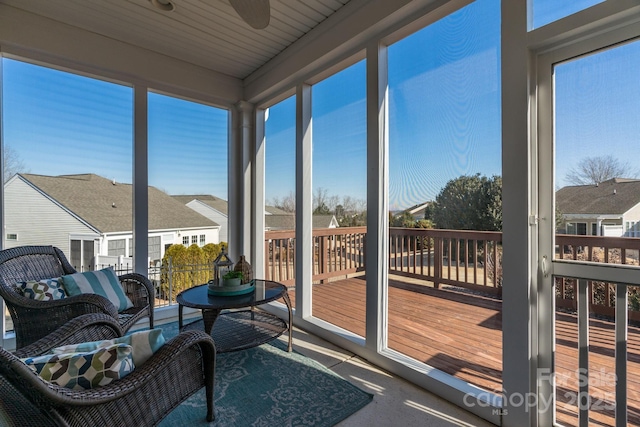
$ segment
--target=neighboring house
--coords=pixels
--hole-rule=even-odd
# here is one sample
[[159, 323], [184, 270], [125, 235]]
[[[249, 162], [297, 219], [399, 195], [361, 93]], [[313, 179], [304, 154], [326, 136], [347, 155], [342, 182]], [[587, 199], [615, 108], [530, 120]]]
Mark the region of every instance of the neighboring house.
[[[265, 231], [286, 230], [295, 230], [295, 216], [289, 212], [284, 214], [273, 214], [265, 215]], [[339, 223], [334, 215], [312, 215], [312, 226], [314, 229], [325, 228], [339, 228]]]
[[227, 201], [211, 195], [172, 195], [171, 197], [214, 222], [220, 225], [220, 229], [219, 236], [220, 242], [228, 242], [228, 203]]
[[[228, 202], [212, 195], [173, 195], [172, 197], [204, 216], [221, 225], [220, 236], [221, 241], [227, 241], [228, 207]], [[295, 218], [292, 214], [276, 207], [270, 206], [265, 206], [265, 230], [291, 230], [295, 229]], [[313, 215], [313, 228], [334, 228], [339, 227], [338, 222], [334, 215]]]
[[563, 224], [559, 225], [559, 231], [568, 234], [636, 237], [640, 237], [640, 180], [634, 179], [614, 178], [595, 185], [566, 186], [556, 192], [556, 201], [557, 209], [562, 216]]
[[[88, 269], [92, 266], [110, 263], [117, 259], [128, 261], [133, 252], [132, 225], [132, 184], [118, 183], [94, 174], [51, 176], [27, 174], [17, 174], [5, 184], [5, 248], [27, 245], [51, 245], [59, 247], [78, 270]], [[150, 263], [162, 259], [166, 248], [172, 244], [200, 245], [219, 242], [219, 225], [185, 206], [162, 191], [150, 186], [148, 190], [149, 222], [148, 246]]]
[[403, 212], [407, 212], [409, 214], [417, 221], [425, 219], [425, 212], [428, 207], [432, 202], [423, 202], [425, 203], [418, 204], [404, 210], [406, 211]]

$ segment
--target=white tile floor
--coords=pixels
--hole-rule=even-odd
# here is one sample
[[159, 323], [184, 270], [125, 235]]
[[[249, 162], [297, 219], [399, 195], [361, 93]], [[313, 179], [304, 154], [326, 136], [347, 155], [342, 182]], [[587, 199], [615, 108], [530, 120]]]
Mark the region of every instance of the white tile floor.
[[294, 347], [298, 352], [316, 360], [367, 392], [374, 394], [373, 401], [337, 425], [341, 427], [354, 427], [365, 426], [370, 427], [385, 426], [419, 427], [448, 427], [453, 426], [476, 427], [489, 427], [494, 425], [402, 379], [385, 372], [343, 349], [298, 329], [294, 329]]

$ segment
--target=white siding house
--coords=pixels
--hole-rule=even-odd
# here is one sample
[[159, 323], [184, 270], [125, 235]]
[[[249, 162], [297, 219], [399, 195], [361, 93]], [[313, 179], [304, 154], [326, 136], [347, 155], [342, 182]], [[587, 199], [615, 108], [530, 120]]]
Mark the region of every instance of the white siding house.
[[[57, 177], [27, 174], [16, 174], [5, 185], [5, 223], [4, 238], [6, 248], [28, 245], [52, 245], [60, 248], [74, 267], [81, 270], [109, 264], [120, 264], [129, 265], [133, 252], [131, 185], [114, 182], [93, 174], [71, 175]], [[149, 264], [155, 264], [162, 258], [167, 247], [172, 244], [201, 245], [220, 242], [220, 226], [153, 187], [149, 187], [149, 227], [148, 236]]]
[[562, 233], [581, 235], [591, 235], [615, 237], [640, 237], [640, 180], [634, 179], [614, 178], [595, 185], [584, 185], [563, 187], [556, 192], [556, 205], [564, 221], [559, 230]]
[[220, 228], [219, 241], [214, 243], [228, 242], [227, 212], [221, 212], [215, 208], [199, 200], [193, 200], [185, 205], [186, 206], [215, 222], [221, 225]]

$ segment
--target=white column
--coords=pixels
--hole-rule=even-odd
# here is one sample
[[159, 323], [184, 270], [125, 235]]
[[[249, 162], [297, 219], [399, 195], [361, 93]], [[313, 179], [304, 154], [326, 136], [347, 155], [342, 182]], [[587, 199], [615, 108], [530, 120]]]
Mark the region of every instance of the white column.
[[142, 85], [134, 85], [134, 138], [133, 161], [133, 228], [134, 250], [133, 259], [135, 272], [147, 276], [148, 272], [148, 159], [148, 100], [147, 87]]
[[242, 101], [236, 104], [230, 115], [231, 122], [229, 127], [231, 131], [229, 137], [228, 164], [228, 233], [229, 255], [232, 261], [237, 262], [239, 256], [250, 250], [251, 227], [251, 152], [253, 127], [252, 125], [254, 104]]
[[255, 133], [252, 165], [253, 163], [252, 189], [253, 193], [252, 220], [251, 236], [255, 239], [252, 243], [249, 261], [253, 268], [255, 277], [262, 278], [266, 277], [265, 264], [265, 213], [264, 209], [265, 205], [265, 145], [266, 141], [265, 134], [265, 117], [266, 113], [265, 109], [256, 109], [255, 118]]
[[311, 86], [304, 84], [299, 84], [296, 90], [296, 212], [295, 216], [296, 226], [295, 232], [296, 244], [295, 253], [296, 267], [296, 293], [295, 297], [296, 317], [307, 317], [311, 315], [312, 301], [312, 276], [313, 272], [312, 219], [312, 137]]
[[367, 84], [367, 237], [365, 253], [366, 257], [366, 346], [376, 352], [386, 347], [387, 340], [388, 270], [388, 189], [389, 185], [388, 170], [388, 105], [387, 48], [376, 41], [367, 47], [366, 80]]

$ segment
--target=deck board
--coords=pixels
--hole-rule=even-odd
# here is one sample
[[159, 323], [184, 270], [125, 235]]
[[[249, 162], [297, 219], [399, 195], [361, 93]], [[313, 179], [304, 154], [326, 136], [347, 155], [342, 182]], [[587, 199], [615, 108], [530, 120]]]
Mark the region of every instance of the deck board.
[[[394, 276], [388, 289], [389, 301], [389, 325], [388, 344], [390, 348], [486, 390], [498, 392], [502, 389], [502, 301], [494, 298], [416, 284], [416, 281]], [[365, 282], [363, 277], [356, 277], [313, 286], [312, 307], [314, 316], [361, 336], [365, 335]], [[556, 370], [564, 382], [557, 391], [558, 401], [557, 420], [568, 426], [577, 425], [577, 408], [561, 400], [566, 392], [569, 399], [577, 392], [575, 373], [578, 366], [577, 355], [577, 319], [573, 313], [556, 312]], [[599, 373], [602, 368], [608, 374], [614, 372], [614, 325], [611, 321], [592, 318], [589, 325], [590, 343], [589, 365], [591, 372]], [[630, 325], [628, 348], [628, 405], [629, 425], [640, 425], [640, 329]], [[591, 388], [591, 395], [596, 399], [605, 396], [614, 397], [615, 381], [600, 381]], [[614, 426], [613, 412], [609, 410], [590, 411], [591, 425]]]

